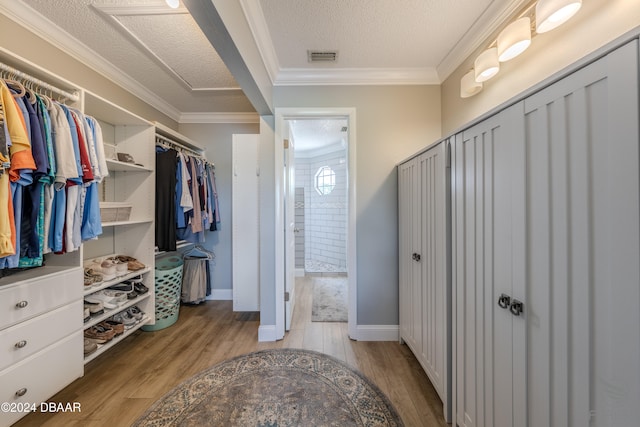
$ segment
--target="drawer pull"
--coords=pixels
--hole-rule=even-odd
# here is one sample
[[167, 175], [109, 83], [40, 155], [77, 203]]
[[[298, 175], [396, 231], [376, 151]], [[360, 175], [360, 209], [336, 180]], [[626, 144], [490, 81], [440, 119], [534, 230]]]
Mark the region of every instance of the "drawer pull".
[[22, 388], [15, 392], [15, 394], [17, 397], [21, 397], [25, 395], [27, 392], [27, 388]]
[[22, 340], [18, 342], [15, 345], [16, 348], [19, 349], [23, 348], [27, 345], [27, 341], [26, 340]]
[[16, 308], [21, 309], [27, 307], [28, 303], [29, 302], [24, 300], [22, 301], [21, 301], [16, 304]]

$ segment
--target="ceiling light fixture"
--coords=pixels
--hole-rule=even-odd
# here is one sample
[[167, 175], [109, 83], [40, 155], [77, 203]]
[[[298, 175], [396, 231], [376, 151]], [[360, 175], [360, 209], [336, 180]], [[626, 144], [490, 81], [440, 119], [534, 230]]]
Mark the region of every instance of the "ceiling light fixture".
[[544, 33], [552, 30], [561, 25], [572, 17], [581, 8], [582, 0], [539, 0], [536, 5], [535, 11], [536, 17], [536, 33]]
[[463, 76], [461, 80], [460, 89], [460, 98], [467, 98], [473, 96], [481, 91], [483, 87], [483, 83], [480, 83], [475, 80], [475, 71], [472, 69]]
[[529, 17], [522, 17], [509, 25], [500, 33], [497, 39], [497, 48], [498, 58], [500, 62], [504, 62], [514, 58], [519, 55], [527, 49], [531, 43], [531, 21]]
[[480, 83], [488, 80], [496, 75], [500, 69], [500, 65], [498, 60], [497, 47], [492, 47], [481, 53], [476, 59], [474, 64], [475, 76], [476, 82]]
[[[474, 63], [474, 68], [462, 77], [460, 83], [460, 98], [466, 98], [474, 95], [482, 90], [484, 82], [495, 76], [500, 71], [500, 62], [504, 62], [514, 58], [526, 50], [532, 42], [532, 37], [539, 33], [547, 32], [561, 25], [577, 13], [582, 4], [582, 0], [539, 0], [531, 2], [519, 15], [517, 19], [502, 30], [490, 46], [477, 57]], [[531, 23], [534, 19], [534, 6], [535, 12], [536, 32], [532, 35]]]
[[167, 5], [172, 8], [175, 9], [177, 9], [180, 5], [180, 4], [179, 0], [165, 0]]

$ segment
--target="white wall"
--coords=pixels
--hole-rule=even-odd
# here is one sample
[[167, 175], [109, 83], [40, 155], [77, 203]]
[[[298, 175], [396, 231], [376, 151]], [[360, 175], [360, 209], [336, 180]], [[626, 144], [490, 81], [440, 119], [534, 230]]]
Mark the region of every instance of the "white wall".
[[609, 42], [640, 25], [640, 0], [584, 0], [581, 10], [568, 22], [554, 30], [534, 37], [531, 46], [523, 54], [511, 61], [501, 64], [501, 70], [497, 76], [485, 83], [484, 90], [474, 97], [464, 99], [460, 98], [460, 78], [473, 67], [473, 62], [480, 52], [474, 54], [442, 83], [442, 120], [443, 136], [450, 134], [472, 120], [563, 69]]

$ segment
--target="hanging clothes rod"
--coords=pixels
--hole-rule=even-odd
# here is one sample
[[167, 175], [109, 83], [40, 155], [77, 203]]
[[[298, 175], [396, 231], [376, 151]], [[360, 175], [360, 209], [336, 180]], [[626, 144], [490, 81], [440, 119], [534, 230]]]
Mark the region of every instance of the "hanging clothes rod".
[[50, 84], [36, 78], [28, 74], [18, 70], [4, 63], [0, 62], [0, 70], [7, 73], [11, 76], [21, 80], [29, 82], [41, 89], [52, 92], [69, 101], [74, 102], [79, 101], [79, 95], [76, 93], [71, 93], [64, 90], [58, 88]]
[[201, 152], [198, 152], [180, 143], [158, 134], [157, 133], [155, 139], [156, 143], [162, 146], [167, 146], [175, 149], [178, 151], [185, 152], [191, 156], [196, 157], [213, 166], [214, 166], [214, 163], [207, 160]]

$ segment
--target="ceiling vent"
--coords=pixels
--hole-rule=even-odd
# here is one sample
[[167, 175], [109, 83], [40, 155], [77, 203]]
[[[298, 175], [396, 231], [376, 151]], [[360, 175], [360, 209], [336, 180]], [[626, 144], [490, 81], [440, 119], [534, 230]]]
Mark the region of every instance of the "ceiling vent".
[[337, 62], [338, 51], [318, 51], [308, 50], [308, 62]]

